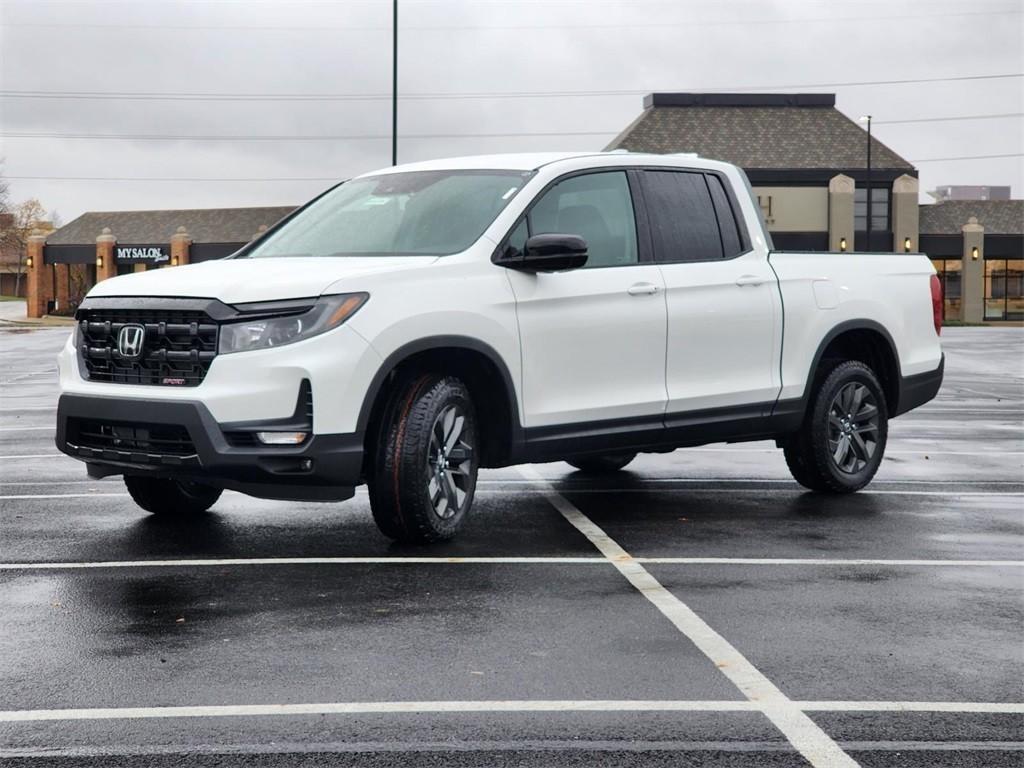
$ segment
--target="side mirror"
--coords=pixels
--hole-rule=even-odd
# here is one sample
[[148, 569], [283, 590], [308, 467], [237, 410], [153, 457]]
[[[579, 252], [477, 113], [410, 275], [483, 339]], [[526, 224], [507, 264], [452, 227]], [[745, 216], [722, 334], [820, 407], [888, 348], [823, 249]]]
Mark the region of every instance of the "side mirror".
[[514, 253], [497, 261], [500, 266], [527, 272], [552, 272], [576, 269], [585, 265], [588, 257], [586, 241], [578, 235], [550, 233], [535, 235], [529, 238], [522, 253]]

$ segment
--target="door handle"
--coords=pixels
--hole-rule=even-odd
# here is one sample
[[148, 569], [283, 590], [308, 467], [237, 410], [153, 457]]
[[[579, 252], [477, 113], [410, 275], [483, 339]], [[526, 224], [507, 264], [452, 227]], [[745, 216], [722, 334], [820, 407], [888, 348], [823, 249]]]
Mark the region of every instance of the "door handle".
[[736, 279], [735, 284], [738, 286], [758, 286], [766, 282], [766, 279], [760, 276], [754, 275], [743, 275]]
[[645, 282], [640, 282], [629, 287], [627, 291], [629, 295], [648, 295], [655, 294], [661, 289], [656, 284]]

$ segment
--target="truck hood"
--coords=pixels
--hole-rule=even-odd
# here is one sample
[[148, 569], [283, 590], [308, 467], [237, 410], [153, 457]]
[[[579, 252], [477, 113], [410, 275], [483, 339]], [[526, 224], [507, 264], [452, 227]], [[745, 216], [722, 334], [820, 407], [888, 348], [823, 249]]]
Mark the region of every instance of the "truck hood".
[[332, 283], [365, 274], [420, 268], [437, 260], [435, 256], [396, 257], [344, 257], [228, 259], [130, 274], [102, 281], [89, 292], [89, 297], [145, 296], [215, 298], [228, 304], [319, 296]]

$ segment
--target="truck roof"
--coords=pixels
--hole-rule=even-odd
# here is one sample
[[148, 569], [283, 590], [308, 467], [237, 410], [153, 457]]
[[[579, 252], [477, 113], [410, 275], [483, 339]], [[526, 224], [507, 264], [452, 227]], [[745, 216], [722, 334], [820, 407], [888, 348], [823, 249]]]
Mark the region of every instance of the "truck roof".
[[[558, 152], [512, 153], [468, 156], [438, 159], [398, 165], [391, 168], [372, 171], [361, 175], [376, 175], [388, 173], [414, 171], [451, 170], [512, 170], [531, 171], [553, 163], [591, 157], [595, 158], [624, 157], [629, 156], [634, 162], [639, 158], [658, 158], [658, 164], [664, 164], [665, 159], [674, 155], [652, 155], [639, 153], [587, 151], [589, 152]], [[680, 159], [695, 160], [696, 155], [677, 155]]]

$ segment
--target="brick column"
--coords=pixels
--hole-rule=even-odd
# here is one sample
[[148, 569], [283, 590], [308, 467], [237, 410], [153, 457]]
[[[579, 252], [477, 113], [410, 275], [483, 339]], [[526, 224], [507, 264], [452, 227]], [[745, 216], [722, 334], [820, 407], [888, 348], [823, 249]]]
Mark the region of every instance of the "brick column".
[[96, 278], [98, 282], [117, 275], [117, 266], [115, 256], [116, 237], [111, 234], [110, 228], [104, 227], [101, 234], [96, 239]]
[[257, 230], [250, 239], [250, 242], [256, 240], [264, 235], [268, 230], [268, 226], [264, 224], [260, 224]]
[[170, 262], [163, 266], [182, 266], [190, 263], [190, 247], [192, 240], [184, 226], [179, 226], [175, 234], [171, 236], [171, 255]]
[[829, 203], [828, 208], [829, 248], [833, 251], [841, 251], [844, 239], [846, 245], [845, 250], [849, 252], [854, 250], [854, 207], [855, 183], [852, 178], [843, 174], [838, 174], [830, 180], [828, 189]]
[[[892, 187], [892, 223], [894, 240], [892, 248], [895, 252], [900, 253], [908, 252], [915, 253], [919, 251], [919, 183], [917, 179], [905, 174], [895, 180]], [[909, 239], [909, 249], [906, 247]]]
[[961, 288], [961, 321], [980, 324], [984, 318], [984, 227], [978, 223], [977, 218], [972, 216], [962, 228], [963, 238], [963, 246]]
[[46, 237], [41, 231], [35, 229], [28, 239], [26, 259], [26, 282], [27, 316], [31, 318], [39, 318], [46, 314], [47, 304], [52, 297], [54, 292], [52, 267], [44, 264], [44, 253]]

